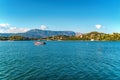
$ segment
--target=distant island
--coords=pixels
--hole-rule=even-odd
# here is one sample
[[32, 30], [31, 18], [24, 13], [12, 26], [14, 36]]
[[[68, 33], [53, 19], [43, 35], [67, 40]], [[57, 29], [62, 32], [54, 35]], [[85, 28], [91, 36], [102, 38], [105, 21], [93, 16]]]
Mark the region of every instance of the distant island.
[[76, 33], [72, 31], [56, 31], [44, 30], [35, 29], [28, 31], [24, 33], [0, 33], [0, 40], [3, 41], [9, 40], [14, 41], [18, 41], [33, 40], [77, 40], [92, 41], [120, 41], [120, 33], [114, 33], [110, 34], [98, 32], [94, 31], [89, 33], [83, 33], [85, 34], [80, 33]]

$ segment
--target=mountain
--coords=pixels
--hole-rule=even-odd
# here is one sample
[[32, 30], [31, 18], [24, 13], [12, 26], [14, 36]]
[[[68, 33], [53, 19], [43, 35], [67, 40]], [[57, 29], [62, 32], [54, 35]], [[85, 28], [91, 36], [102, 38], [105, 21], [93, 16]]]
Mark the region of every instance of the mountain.
[[24, 33], [0, 33], [0, 36], [8, 37], [11, 36], [22, 36], [32, 38], [43, 38], [51, 36], [63, 35], [70, 36], [74, 36], [75, 34], [75, 32], [71, 31], [55, 31], [45, 30], [33, 29], [31, 30], [30, 30]]

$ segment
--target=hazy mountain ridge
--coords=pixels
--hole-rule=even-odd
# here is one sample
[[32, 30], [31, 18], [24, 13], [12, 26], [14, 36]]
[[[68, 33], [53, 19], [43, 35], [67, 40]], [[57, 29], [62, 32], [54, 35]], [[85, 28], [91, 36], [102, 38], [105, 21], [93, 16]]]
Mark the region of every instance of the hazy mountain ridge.
[[8, 37], [11, 36], [22, 36], [32, 38], [42, 38], [52, 36], [63, 35], [70, 36], [74, 36], [75, 34], [75, 32], [71, 31], [55, 31], [45, 30], [33, 29], [31, 30], [30, 30], [24, 33], [0, 33], [0, 36]]

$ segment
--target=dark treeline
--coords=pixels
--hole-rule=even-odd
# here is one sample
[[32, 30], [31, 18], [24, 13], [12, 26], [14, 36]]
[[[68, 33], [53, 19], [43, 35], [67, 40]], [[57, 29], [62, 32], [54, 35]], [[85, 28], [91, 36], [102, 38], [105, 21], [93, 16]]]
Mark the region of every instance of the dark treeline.
[[19, 41], [30, 40], [94, 40], [99, 41], [97, 40], [102, 41], [120, 41], [120, 33], [107, 34], [105, 33], [95, 32], [91, 32], [89, 33], [81, 34], [73, 36], [67, 36], [63, 35], [53, 36], [45, 38], [31, 38], [20, 36], [16, 36], [4, 37], [0, 37], [0, 40], [6, 41], [4, 40], [12, 40], [17, 41], [21, 40]]
[[4, 41], [8, 40], [15, 41], [19, 41], [32, 40], [38, 40], [35, 38], [31, 38], [20, 36], [12, 36], [8, 37], [0, 37], [0, 40]]

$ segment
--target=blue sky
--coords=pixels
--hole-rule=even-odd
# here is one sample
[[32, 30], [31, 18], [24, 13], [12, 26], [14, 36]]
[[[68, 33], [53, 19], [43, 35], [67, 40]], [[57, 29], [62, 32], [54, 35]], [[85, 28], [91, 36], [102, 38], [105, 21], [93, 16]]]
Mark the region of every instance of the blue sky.
[[109, 33], [116, 32], [120, 32], [120, 0], [0, 0], [0, 32], [4, 33], [5, 32], [22, 32], [27, 31], [27, 30], [36, 28], [44, 30], [46, 29], [49, 30], [61, 30], [61, 31], [65, 30], [79, 32], [84, 33], [94, 31], [104, 32]]

